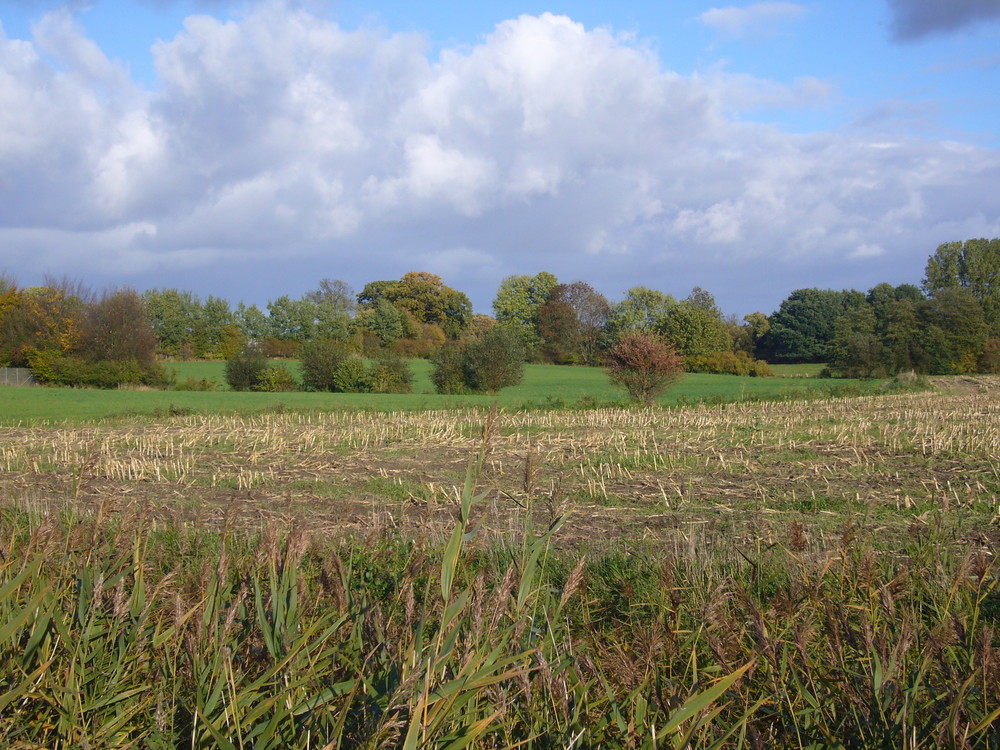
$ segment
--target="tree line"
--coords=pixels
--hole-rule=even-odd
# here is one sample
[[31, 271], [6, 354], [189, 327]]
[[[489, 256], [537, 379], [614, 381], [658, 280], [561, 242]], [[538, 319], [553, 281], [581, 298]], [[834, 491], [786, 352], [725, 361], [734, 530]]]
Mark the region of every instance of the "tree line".
[[[434, 274], [413, 271], [396, 280], [371, 281], [358, 294], [344, 281], [325, 279], [299, 299], [284, 295], [260, 307], [174, 289], [115, 289], [96, 295], [73, 281], [47, 279], [42, 286], [21, 288], [11, 279], [0, 277], [0, 365], [30, 367], [43, 382], [78, 385], [162, 384], [168, 381], [160, 362], [166, 358], [266, 359], [312, 356], [325, 347], [357, 374], [353, 383], [393, 381], [386, 373], [400, 371], [391, 358], [425, 357], [435, 359], [435, 382], [443, 392], [494, 390], [514, 375], [499, 376], [513, 359], [560, 364], [605, 365], [613, 348], [627, 334], [641, 333], [668, 344], [688, 371], [770, 375], [768, 363], [826, 362], [832, 375], [876, 378], [908, 370], [932, 374], [1000, 371], [1000, 239], [943, 243], [929, 259], [921, 286], [880, 284], [865, 292], [811, 288], [794, 290], [770, 316], [756, 311], [739, 319], [723, 316], [711, 294], [697, 286], [684, 299], [644, 286], [633, 287], [614, 303], [583, 281], [562, 282], [552, 273], [507, 276], [500, 284], [493, 301], [493, 316], [474, 314], [469, 298]], [[504, 361], [485, 365], [488, 348], [505, 350]], [[382, 371], [364, 373], [357, 362], [382, 360]], [[307, 382], [306, 388], [330, 389], [321, 378]], [[276, 388], [285, 376], [271, 372]]]

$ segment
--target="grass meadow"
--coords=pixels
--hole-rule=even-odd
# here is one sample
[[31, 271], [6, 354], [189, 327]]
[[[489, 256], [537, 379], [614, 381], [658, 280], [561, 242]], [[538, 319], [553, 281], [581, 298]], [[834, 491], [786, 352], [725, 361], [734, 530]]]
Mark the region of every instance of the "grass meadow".
[[[151, 415], [173, 411], [208, 413], [229, 412], [244, 413], [285, 409], [295, 411], [361, 409], [384, 411], [442, 409], [468, 407], [488, 409], [495, 404], [504, 409], [622, 404], [626, 393], [610, 384], [601, 368], [527, 365], [523, 384], [505, 389], [496, 395], [446, 396], [435, 394], [430, 379], [430, 362], [412, 359], [409, 364], [415, 380], [412, 394], [257, 393], [229, 391], [225, 383], [224, 362], [178, 362], [167, 365], [181, 382], [188, 378], [212, 381], [219, 387], [214, 391], [102, 390], [0, 387], [0, 425], [34, 421], [90, 420]], [[664, 405], [820, 396], [841, 393], [878, 391], [879, 382], [811, 379], [803, 376], [759, 378], [689, 373], [659, 401]], [[297, 361], [282, 363], [298, 374]]]
[[[662, 407], [557, 408], [556, 400], [602, 399], [596, 370], [531, 369], [519, 396], [454, 402], [424, 392], [360, 409], [319, 394], [65, 392], [67, 396], [165, 396], [165, 403], [92, 401], [90, 412], [67, 401], [32, 416], [24, 405], [0, 427], [0, 746], [20, 748], [905, 748], [1000, 748], [1000, 502], [1000, 378], [955, 379], [935, 391], [747, 401], [736, 381], [690, 376]], [[19, 389], [26, 402], [50, 389]], [[772, 379], [797, 389], [806, 379]], [[282, 402], [240, 400], [275, 395]]]

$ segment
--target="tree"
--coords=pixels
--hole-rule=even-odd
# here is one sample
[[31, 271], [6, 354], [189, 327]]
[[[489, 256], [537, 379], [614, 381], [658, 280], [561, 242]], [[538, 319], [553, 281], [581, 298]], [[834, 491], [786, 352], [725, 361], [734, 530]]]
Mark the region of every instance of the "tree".
[[303, 385], [307, 390], [318, 391], [337, 391], [337, 372], [343, 362], [348, 356], [349, 352], [343, 342], [331, 339], [315, 339], [303, 345], [299, 352], [299, 356]]
[[226, 361], [225, 374], [227, 382], [232, 390], [240, 391], [258, 390], [268, 366], [268, 362], [259, 346], [251, 344]]
[[135, 361], [143, 370], [151, 370], [157, 367], [155, 356], [157, 341], [151, 324], [147, 316], [144, 301], [133, 289], [124, 288], [104, 293], [99, 300], [88, 306], [80, 347], [81, 353], [92, 362], [105, 361]]
[[500, 284], [493, 302], [493, 308], [497, 324], [509, 328], [517, 333], [529, 357], [533, 357], [540, 348], [542, 341], [537, 325], [539, 308], [547, 302], [550, 295], [559, 282], [553, 274], [543, 271], [534, 276], [522, 275], [514, 275], [504, 278]]
[[607, 337], [612, 343], [625, 332], [639, 332], [654, 333], [668, 312], [678, 304], [674, 296], [642, 286], [629, 289], [623, 299], [612, 308], [606, 328]]
[[162, 353], [171, 356], [179, 356], [186, 345], [193, 349], [202, 309], [201, 301], [189, 291], [182, 291], [175, 289], [150, 289], [142, 295], [148, 317]]
[[634, 400], [639, 400], [650, 405], [683, 375], [683, 360], [670, 345], [657, 335], [639, 331], [632, 331], [623, 334], [615, 345], [609, 350], [607, 372], [611, 383], [623, 387]]
[[364, 309], [374, 309], [380, 300], [388, 300], [400, 310], [411, 314], [418, 323], [437, 325], [450, 338], [457, 338], [468, 325], [472, 315], [472, 305], [466, 295], [445, 285], [439, 276], [425, 272], [408, 272], [398, 281], [378, 281], [367, 284], [358, 296], [358, 302]]
[[220, 355], [223, 342], [226, 338], [228, 327], [234, 323], [235, 319], [228, 300], [209, 295], [201, 306], [196, 318], [196, 326], [194, 339], [196, 356], [203, 357]]
[[885, 377], [888, 373], [883, 344], [876, 333], [877, 319], [870, 305], [842, 315], [835, 323], [835, 334], [830, 346], [830, 367], [845, 377], [859, 378]]
[[340, 280], [332, 280], [324, 277], [319, 283], [318, 288], [306, 294], [306, 298], [313, 302], [319, 308], [328, 314], [352, 316], [355, 312], [357, 307], [356, 297], [352, 288], [347, 282]]
[[838, 318], [847, 312], [861, 308], [866, 304], [865, 296], [860, 292], [853, 290], [837, 291], [811, 288], [794, 290], [771, 317], [771, 328], [766, 341], [778, 362], [823, 362], [828, 358], [829, 346], [835, 335], [835, 325]]
[[731, 350], [733, 341], [711, 294], [696, 286], [690, 296], [684, 300], [671, 306], [663, 312], [655, 326], [655, 330], [683, 356], [704, 356], [709, 354]]
[[919, 306], [918, 315], [922, 322], [924, 358], [928, 362], [927, 371], [933, 374], [948, 374], [974, 371], [988, 338], [989, 330], [983, 308], [970, 290], [959, 287], [942, 289], [931, 299]]
[[269, 321], [266, 314], [253, 303], [249, 307], [240, 301], [234, 314], [235, 320], [247, 341], [259, 343], [270, 335]]
[[317, 307], [315, 303], [307, 298], [295, 300], [287, 295], [283, 295], [267, 305], [269, 324], [269, 335], [277, 339], [302, 343], [314, 338]]
[[950, 242], [940, 245], [928, 261], [925, 271], [924, 288], [931, 297], [944, 290], [958, 288], [967, 289], [981, 306], [992, 336], [1000, 334], [1000, 239], [971, 239], [963, 242]]
[[468, 383], [473, 391], [484, 391], [491, 394], [497, 393], [502, 388], [519, 384], [523, 379], [525, 356], [519, 337], [511, 329], [497, 326], [489, 330], [482, 336], [469, 342], [465, 364]]
[[597, 363], [600, 337], [608, 320], [611, 308], [606, 298], [585, 282], [577, 281], [570, 284], [560, 284], [553, 288], [547, 301], [537, 310], [537, 327], [543, 342], [543, 352], [548, 360], [560, 363]]
[[480, 337], [449, 342], [440, 348], [433, 360], [432, 380], [438, 393], [498, 392], [502, 388], [518, 384], [523, 379], [524, 353], [517, 330], [497, 324]]

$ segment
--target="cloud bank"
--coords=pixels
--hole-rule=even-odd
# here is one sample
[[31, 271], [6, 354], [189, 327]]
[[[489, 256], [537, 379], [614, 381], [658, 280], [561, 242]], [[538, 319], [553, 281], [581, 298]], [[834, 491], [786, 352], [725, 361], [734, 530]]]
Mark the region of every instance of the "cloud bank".
[[501, 23], [475, 47], [428, 60], [424, 38], [369, 29], [351, 30], [283, 4], [263, 4], [236, 21], [190, 16], [179, 34], [152, 49], [161, 86], [153, 92], [137, 87], [64, 13], [47, 16], [30, 42], [0, 36], [0, 265], [17, 277], [49, 271], [91, 278], [96, 273], [138, 286], [171, 285], [251, 300], [304, 290], [325, 276], [359, 283], [419, 269], [440, 273], [485, 311], [503, 275], [551, 270], [565, 280], [586, 279], [612, 296], [640, 283], [683, 294], [696, 283], [711, 289], [733, 310], [776, 304], [795, 286], [864, 285], [913, 269], [899, 280], [916, 281], [927, 256], [944, 239], [1000, 235], [1000, 155], [995, 150], [869, 131], [792, 135], [738, 118], [756, 106], [811, 107], [828, 88], [809, 79], [790, 86], [722, 72], [686, 77], [663, 69], [651, 51], [605, 29], [588, 30], [562, 15], [524, 16]]
[[900, 41], [910, 41], [937, 33], [948, 33], [979, 22], [1000, 19], [1000, 4], [994, 0], [887, 0], [892, 14], [892, 31], [895, 38]]

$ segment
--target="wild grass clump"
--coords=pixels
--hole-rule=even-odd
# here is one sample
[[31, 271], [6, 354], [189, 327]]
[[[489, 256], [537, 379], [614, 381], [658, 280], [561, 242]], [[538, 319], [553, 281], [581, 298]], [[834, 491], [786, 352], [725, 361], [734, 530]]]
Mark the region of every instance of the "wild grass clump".
[[564, 517], [491, 539], [479, 539], [474, 517], [483, 495], [475, 485], [483, 454], [469, 472], [450, 534], [442, 545], [385, 535], [332, 543], [310, 538], [303, 529], [266, 526], [254, 535], [177, 526], [151, 528], [145, 519], [6, 511], [0, 521], [0, 744], [17, 747], [533, 747], [537, 748], [788, 747], [994, 748], [1000, 740], [995, 686], [1000, 683], [1000, 580], [995, 562], [982, 552], [955, 559], [940, 554], [943, 539], [932, 528], [894, 555], [879, 554], [846, 529], [836, 550], [818, 551], [790, 532], [788, 548], [688, 545], [615, 547], [586, 555], [554, 548]]

